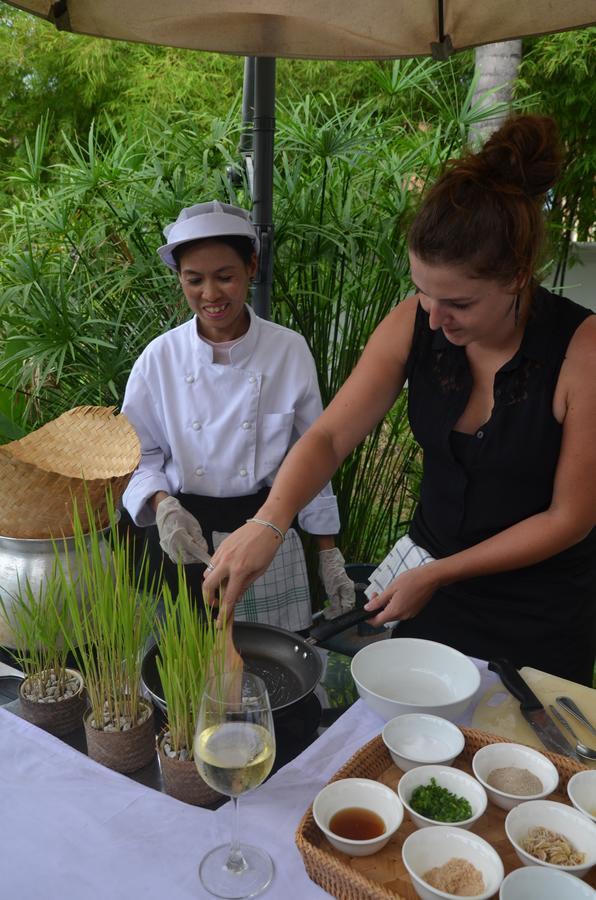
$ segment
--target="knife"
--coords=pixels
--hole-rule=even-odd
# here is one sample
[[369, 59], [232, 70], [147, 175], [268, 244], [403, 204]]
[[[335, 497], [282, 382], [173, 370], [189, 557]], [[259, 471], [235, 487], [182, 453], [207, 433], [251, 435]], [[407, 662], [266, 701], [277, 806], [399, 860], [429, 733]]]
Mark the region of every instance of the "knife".
[[542, 704], [511, 662], [505, 659], [498, 659], [488, 663], [488, 668], [499, 675], [505, 687], [520, 703], [520, 710], [522, 714], [546, 748], [552, 752], [565, 755], [583, 763], [573, 747], [547, 713]]

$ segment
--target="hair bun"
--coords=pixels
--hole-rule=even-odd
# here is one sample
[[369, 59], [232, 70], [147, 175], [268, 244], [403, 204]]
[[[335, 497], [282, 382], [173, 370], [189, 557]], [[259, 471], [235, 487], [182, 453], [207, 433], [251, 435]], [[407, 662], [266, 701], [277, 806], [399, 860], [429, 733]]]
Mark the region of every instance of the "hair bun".
[[494, 182], [517, 187], [530, 196], [537, 197], [546, 193], [556, 182], [561, 169], [561, 154], [559, 146], [558, 130], [555, 122], [550, 117], [528, 116], [511, 117], [490, 137], [483, 148], [477, 155], [478, 164]]

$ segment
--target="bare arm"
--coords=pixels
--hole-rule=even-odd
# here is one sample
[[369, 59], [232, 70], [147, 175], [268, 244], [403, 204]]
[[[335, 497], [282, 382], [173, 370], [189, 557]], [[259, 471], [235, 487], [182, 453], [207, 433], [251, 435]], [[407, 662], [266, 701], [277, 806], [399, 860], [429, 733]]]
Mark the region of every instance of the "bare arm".
[[560, 393], [563, 410], [563, 432], [561, 450], [556, 471], [551, 504], [547, 510], [526, 519], [469, 549], [405, 573], [393, 582], [386, 590], [366, 606], [372, 610], [383, 609], [371, 622], [375, 625], [398, 618], [410, 618], [419, 612], [437, 589], [451, 583], [528, 566], [542, 561], [581, 541], [596, 524], [596, 480], [593, 476], [596, 464], [596, 317], [590, 317], [578, 329], [571, 342], [559, 378], [557, 389]]
[[[411, 344], [418, 298], [410, 297], [397, 306], [381, 323], [371, 337], [358, 364], [329, 406], [294, 446], [282, 464], [273, 484], [268, 499], [258, 512], [257, 517], [273, 523], [284, 532], [288, 529], [296, 514], [321, 490], [347, 456], [377, 424], [391, 407], [405, 382], [405, 367]], [[279, 540], [272, 529], [249, 523], [232, 534], [220, 546], [212, 558], [217, 569], [205, 579], [205, 589], [212, 598], [219, 584], [226, 579], [225, 605], [233, 605], [249, 585], [267, 569], [279, 545]]]

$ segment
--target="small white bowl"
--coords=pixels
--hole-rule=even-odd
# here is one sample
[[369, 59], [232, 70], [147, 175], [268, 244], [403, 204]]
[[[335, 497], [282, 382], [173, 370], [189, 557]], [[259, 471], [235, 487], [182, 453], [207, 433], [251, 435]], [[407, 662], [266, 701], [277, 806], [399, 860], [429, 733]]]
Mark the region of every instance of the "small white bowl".
[[462, 653], [442, 643], [415, 638], [399, 638], [372, 643], [360, 650], [352, 659], [351, 673], [361, 698], [386, 721], [402, 714], [419, 712], [436, 715], [454, 722], [461, 716], [480, 687], [480, 673], [475, 664]]
[[596, 822], [596, 770], [576, 772], [568, 781], [567, 790], [568, 796], [575, 808], [592, 820], [591, 821]]
[[593, 888], [578, 878], [561, 870], [537, 866], [529, 866], [516, 869], [506, 876], [501, 885], [499, 896], [499, 900], [594, 900], [595, 893]]
[[[540, 752], [524, 745], [512, 743], [494, 743], [480, 748], [473, 757], [472, 768], [475, 776], [485, 789], [490, 801], [505, 810], [509, 810], [523, 802], [545, 798], [555, 791], [558, 785], [559, 777], [556, 767]], [[535, 794], [522, 796], [504, 792], [489, 785], [487, 779], [493, 770], [507, 767], [525, 768], [541, 780], [543, 790]]]
[[[485, 812], [487, 805], [487, 796], [485, 790], [473, 777], [462, 771], [447, 766], [435, 765], [424, 765], [411, 769], [403, 775], [398, 784], [398, 795], [410, 818], [418, 828], [425, 828], [431, 826], [448, 826], [458, 828], [469, 829]], [[472, 809], [472, 816], [460, 822], [447, 823], [434, 820], [421, 815], [413, 810], [410, 805], [411, 796], [416, 788], [421, 785], [428, 785], [432, 777], [437, 784], [458, 796], [467, 799]]]
[[[331, 844], [338, 850], [351, 856], [365, 856], [374, 854], [384, 847], [403, 821], [403, 807], [396, 793], [388, 787], [376, 781], [362, 778], [346, 778], [330, 783], [321, 790], [313, 802], [313, 815], [316, 823]], [[355, 840], [340, 837], [329, 830], [329, 823], [336, 812], [349, 808], [362, 808], [370, 810], [380, 816], [385, 823], [386, 828], [384, 833], [378, 837], [367, 840]]]
[[[580, 812], [562, 803], [544, 800], [533, 800], [522, 803], [510, 810], [505, 820], [505, 831], [521, 862], [528, 866], [541, 866], [566, 872], [583, 877], [596, 862], [596, 825]], [[576, 850], [585, 854], [584, 863], [573, 866], [563, 866], [541, 861], [523, 849], [520, 842], [526, 838], [530, 828], [541, 826], [565, 837]]]
[[418, 896], [424, 900], [436, 900], [436, 898], [448, 898], [452, 899], [454, 895], [433, 887], [421, 877], [432, 868], [443, 865], [453, 858], [462, 858], [467, 860], [482, 873], [485, 889], [482, 893], [473, 895], [474, 900], [486, 900], [496, 894], [504, 875], [503, 864], [498, 854], [488, 842], [474, 833], [451, 827], [443, 826], [414, 832], [405, 839], [402, 849], [402, 860], [411, 878], [413, 886]]
[[451, 722], [441, 717], [424, 714], [406, 714], [391, 719], [383, 728], [382, 737], [394, 763], [404, 772], [421, 765], [430, 764], [439, 764], [450, 766], [464, 748], [465, 739], [459, 728]]

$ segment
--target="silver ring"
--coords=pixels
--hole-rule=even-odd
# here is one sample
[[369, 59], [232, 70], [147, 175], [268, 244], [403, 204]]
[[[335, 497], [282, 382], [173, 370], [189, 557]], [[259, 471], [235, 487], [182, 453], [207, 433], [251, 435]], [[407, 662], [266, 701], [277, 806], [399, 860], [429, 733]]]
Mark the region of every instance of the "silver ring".
[[207, 571], [211, 572], [212, 571], [213, 571], [215, 567], [212, 563], [208, 563], [206, 567]]

